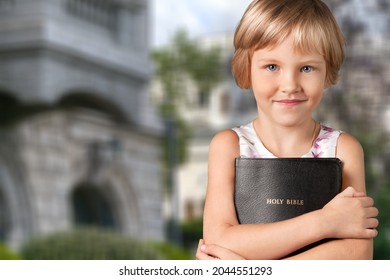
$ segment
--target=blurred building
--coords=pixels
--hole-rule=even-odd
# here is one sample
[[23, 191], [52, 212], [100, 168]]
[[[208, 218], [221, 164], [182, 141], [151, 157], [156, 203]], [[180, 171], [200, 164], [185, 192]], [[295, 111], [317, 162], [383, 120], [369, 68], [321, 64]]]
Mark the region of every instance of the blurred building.
[[[376, 184], [368, 186], [373, 194], [378, 192], [389, 173], [390, 163], [390, 72], [390, 0], [376, 0], [370, 1], [350, 0], [346, 1], [328, 0], [332, 5], [336, 17], [347, 39], [347, 57], [342, 69], [340, 82], [335, 88], [331, 89], [334, 93], [333, 97], [325, 96], [325, 104], [330, 105], [331, 111], [337, 111], [338, 123], [344, 124], [342, 128], [352, 132], [366, 145], [366, 154], [371, 160], [373, 176], [375, 176]], [[328, 114], [322, 112], [324, 116]]]
[[148, 102], [147, 92], [151, 71], [149, 56], [149, 1], [139, 0], [0, 0], [0, 7], [0, 171], [0, 240], [14, 248], [18, 248], [31, 237], [71, 229], [77, 226], [90, 225], [108, 228], [140, 238], [163, 239], [162, 198], [160, 167], [160, 157], [162, 130], [159, 120]]
[[390, 110], [389, 94], [390, 88], [390, 47], [389, 43], [390, 39], [390, 0], [363, 1], [355, 0], [341, 1], [336, 7], [335, 14], [347, 38], [347, 58], [342, 75], [341, 85], [348, 91], [349, 98], [361, 101], [354, 104], [357, 105], [365, 105], [358, 108], [353, 108], [360, 117], [363, 113], [365, 119], [379, 128], [385, 128], [389, 129], [389, 119], [384, 118], [384, 112]]

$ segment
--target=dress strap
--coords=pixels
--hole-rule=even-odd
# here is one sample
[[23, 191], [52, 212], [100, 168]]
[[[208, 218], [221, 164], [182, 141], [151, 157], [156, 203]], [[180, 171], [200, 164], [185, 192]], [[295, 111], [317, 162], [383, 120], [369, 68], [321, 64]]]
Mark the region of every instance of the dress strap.
[[333, 129], [322, 124], [321, 125], [321, 130], [319, 136], [318, 136], [313, 144], [311, 151], [311, 155], [308, 155], [308, 157], [320, 158], [331, 157], [336, 157], [338, 139], [341, 134], [341, 131]]
[[275, 156], [265, 148], [261, 141], [258, 138], [253, 126], [253, 122], [249, 122], [251, 123], [237, 127], [232, 128], [233, 131], [235, 131], [239, 138], [240, 152], [240, 157], [253, 158], [275, 158]]

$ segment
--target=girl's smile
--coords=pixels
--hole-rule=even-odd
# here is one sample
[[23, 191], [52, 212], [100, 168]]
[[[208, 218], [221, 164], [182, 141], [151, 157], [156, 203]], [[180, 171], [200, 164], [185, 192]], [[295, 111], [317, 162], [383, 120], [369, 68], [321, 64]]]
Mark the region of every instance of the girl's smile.
[[292, 107], [300, 105], [306, 102], [308, 100], [306, 99], [283, 99], [279, 100], [274, 100], [273, 102], [279, 105], [288, 107]]

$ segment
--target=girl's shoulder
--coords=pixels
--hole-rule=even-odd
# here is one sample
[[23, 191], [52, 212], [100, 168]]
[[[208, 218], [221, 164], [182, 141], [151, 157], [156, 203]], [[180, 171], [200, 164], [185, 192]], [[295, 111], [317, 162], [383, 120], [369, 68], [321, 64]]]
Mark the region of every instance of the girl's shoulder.
[[232, 130], [230, 129], [225, 129], [227, 130], [223, 130], [215, 134], [211, 141], [210, 145], [215, 146], [221, 146], [227, 147], [231, 146], [236, 145], [238, 144], [239, 138], [237, 134]]
[[343, 151], [350, 151], [357, 150], [363, 152], [363, 148], [361, 144], [357, 138], [350, 134], [345, 132], [342, 132], [340, 135], [338, 142], [338, 150]]
[[364, 152], [361, 144], [355, 137], [348, 133], [344, 132], [342, 132], [339, 137], [337, 145], [337, 157], [341, 159], [352, 159], [358, 157], [363, 157]]
[[231, 154], [235, 155], [239, 155], [239, 138], [237, 134], [232, 130], [231, 129], [227, 129], [219, 132], [213, 137], [210, 143], [210, 151], [216, 151], [219, 153]]

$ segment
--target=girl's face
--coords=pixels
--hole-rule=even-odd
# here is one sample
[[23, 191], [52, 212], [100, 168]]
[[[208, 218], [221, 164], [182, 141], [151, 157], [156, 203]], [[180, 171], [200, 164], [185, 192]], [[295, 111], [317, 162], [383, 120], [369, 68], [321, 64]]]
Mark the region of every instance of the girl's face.
[[325, 87], [326, 67], [326, 63], [322, 55], [315, 53], [304, 53], [294, 50], [292, 40], [289, 36], [286, 40], [272, 48], [265, 48], [255, 51], [252, 57], [251, 74], [252, 89], [254, 93], [257, 104], [259, 115], [261, 120], [268, 120], [283, 126], [292, 126], [302, 124], [304, 121], [311, 120], [313, 112], [321, 100], [323, 91]]

